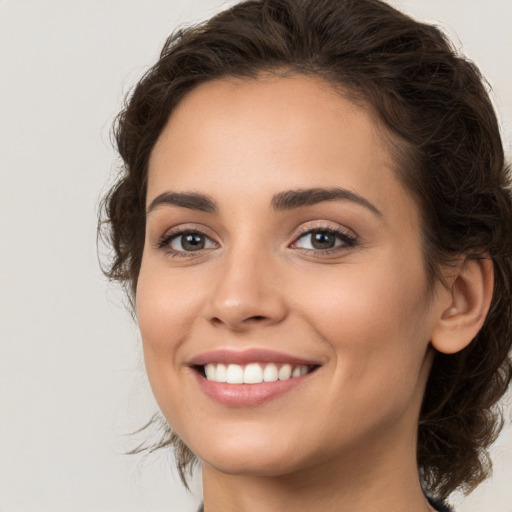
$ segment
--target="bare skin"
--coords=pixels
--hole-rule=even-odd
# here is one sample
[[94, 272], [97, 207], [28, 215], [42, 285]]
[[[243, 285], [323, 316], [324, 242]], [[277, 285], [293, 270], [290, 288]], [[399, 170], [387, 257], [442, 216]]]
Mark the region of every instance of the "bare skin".
[[[486, 262], [463, 268], [449, 277], [450, 287], [438, 286], [429, 298], [421, 250], [419, 214], [415, 203], [395, 176], [393, 161], [370, 113], [333, 91], [320, 80], [299, 76], [243, 81], [233, 79], [205, 83], [188, 94], [178, 106], [151, 154], [147, 199], [148, 209], [146, 239], [137, 292], [137, 310], [149, 380], [163, 414], [182, 439], [202, 461], [205, 512], [395, 511], [404, 512], [431, 510], [420, 488], [416, 458], [416, 433], [419, 411], [435, 347], [447, 352], [459, 350], [472, 339], [484, 319], [493, 277]], [[273, 351], [316, 364], [314, 370], [290, 390], [242, 405], [224, 400], [224, 387], [209, 383], [213, 395], [204, 392], [205, 378], [192, 363], [205, 354], [221, 349], [237, 353], [250, 349]], [[296, 203], [285, 201], [295, 192]], [[326, 198], [325, 190], [338, 193]]]

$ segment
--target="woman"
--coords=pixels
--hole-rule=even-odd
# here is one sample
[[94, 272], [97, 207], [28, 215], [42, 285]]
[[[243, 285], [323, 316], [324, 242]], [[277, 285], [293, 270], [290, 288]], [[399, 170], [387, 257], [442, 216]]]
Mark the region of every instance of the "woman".
[[106, 224], [115, 256], [106, 274], [128, 285], [141, 331], [146, 367], [153, 392], [170, 428], [159, 446], [173, 445], [183, 482], [196, 460], [203, 462], [204, 511], [409, 511], [448, 510], [445, 500], [454, 489], [471, 490], [488, 475], [487, 449], [500, 430], [496, 405], [510, 383], [512, 214], [508, 177], [497, 122], [477, 68], [457, 55], [437, 28], [418, 23], [378, 0], [254, 0], [237, 4], [204, 24], [174, 33], [167, 41], [157, 63], [138, 84], [117, 121], [116, 138], [125, 167], [104, 202]]

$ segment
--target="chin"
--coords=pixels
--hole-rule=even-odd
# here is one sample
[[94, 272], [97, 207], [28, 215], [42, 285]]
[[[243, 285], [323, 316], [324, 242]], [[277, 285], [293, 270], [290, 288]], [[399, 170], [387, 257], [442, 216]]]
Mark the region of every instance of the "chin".
[[219, 456], [206, 459], [201, 459], [204, 464], [207, 464], [216, 470], [227, 475], [238, 476], [265, 477], [276, 477], [294, 473], [298, 468], [293, 464], [287, 463], [274, 457], [253, 457], [249, 460], [231, 456]]
[[292, 448], [283, 443], [263, 442], [256, 442], [252, 439], [245, 442], [237, 443], [232, 440], [207, 446], [202, 446], [195, 453], [202, 462], [225, 474], [246, 476], [274, 477], [295, 472], [303, 462], [297, 451], [297, 442]]

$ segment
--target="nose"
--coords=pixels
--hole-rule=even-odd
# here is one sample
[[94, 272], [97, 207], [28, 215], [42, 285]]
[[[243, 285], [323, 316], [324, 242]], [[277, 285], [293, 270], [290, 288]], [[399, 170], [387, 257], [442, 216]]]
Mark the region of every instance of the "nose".
[[212, 285], [209, 299], [206, 310], [206, 315], [208, 319], [214, 326], [227, 328], [234, 331], [245, 331], [255, 327], [271, 326], [282, 322], [287, 315], [287, 309], [284, 291], [279, 285], [280, 279], [278, 265], [269, 258], [264, 258], [261, 252], [240, 251], [232, 250], [230, 255], [220, 262]]

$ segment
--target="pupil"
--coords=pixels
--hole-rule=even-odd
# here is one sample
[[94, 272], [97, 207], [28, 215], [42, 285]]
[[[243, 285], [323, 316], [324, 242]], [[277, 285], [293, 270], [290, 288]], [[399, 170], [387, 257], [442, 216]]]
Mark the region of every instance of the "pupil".
[[314, 232], [312, 235], [312, 244], [314, 248], [319, 249], [326, 249], [334, 247], [335, 243], [335, 236], [332, 234], [324, 232]]
[[203, 236], [198, 234], [188, 234], [183, 236], [182, 241], [182, 245], [183, 249], [191, 251], [196, 251], [204, 248], [205, 242]]

